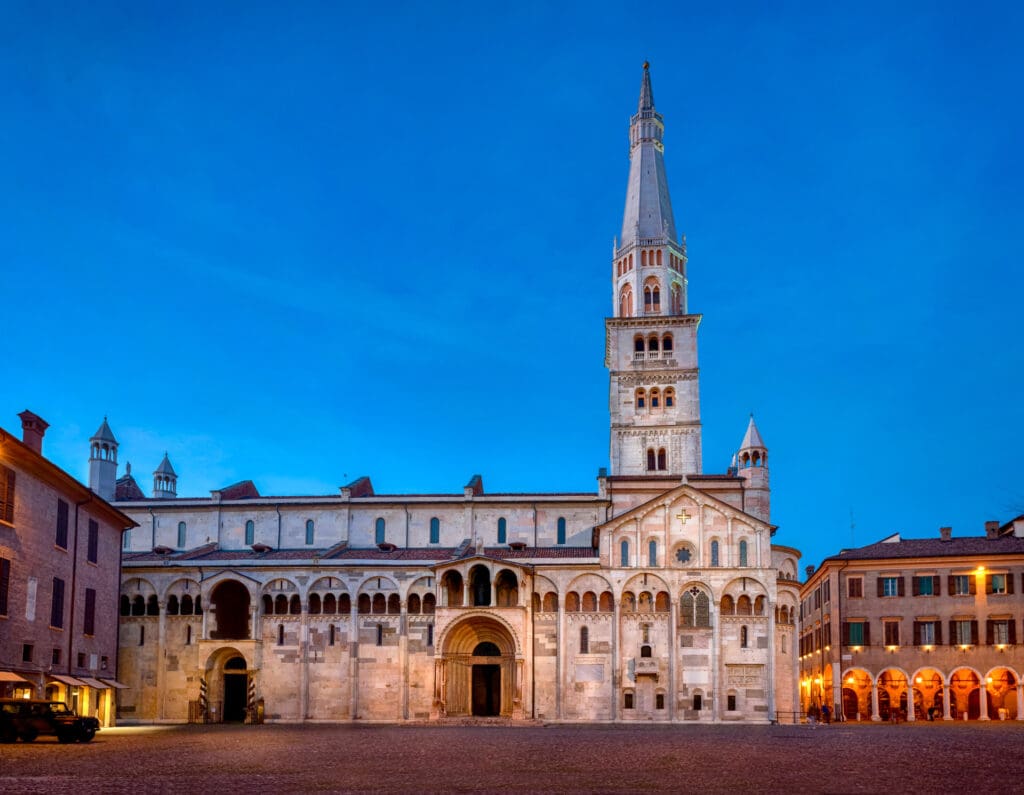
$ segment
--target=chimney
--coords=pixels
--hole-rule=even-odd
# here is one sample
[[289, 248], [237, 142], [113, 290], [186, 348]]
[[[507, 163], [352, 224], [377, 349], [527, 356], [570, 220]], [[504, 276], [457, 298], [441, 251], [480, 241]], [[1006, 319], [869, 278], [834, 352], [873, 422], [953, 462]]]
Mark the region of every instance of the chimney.
[[940, 527], [940, 536], [942, 541], [951, 541], [952, 527]]
[[986, 539], [996, 539], [999, 535], [999, 521], [986, 521], [985, 524]]
[[814, 574], [816, 569], [814, 565], [807, 565], [805, 568], [806, 575], [808, 579]]
[[49, 426], [47, 422], [27, 409], [18, 415], [21, 419], [22, 423], [23, 437], [23, 443], [39, 455], [42, 455], [42, 441], [46, 430]]

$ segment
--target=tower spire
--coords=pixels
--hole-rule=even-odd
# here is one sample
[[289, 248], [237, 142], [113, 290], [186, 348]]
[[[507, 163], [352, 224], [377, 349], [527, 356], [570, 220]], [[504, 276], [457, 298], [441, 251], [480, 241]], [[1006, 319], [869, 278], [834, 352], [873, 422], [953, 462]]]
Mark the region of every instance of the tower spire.
[[648, 110], [654, 111], [654, 100], [649, 69], [649, 62], [645, 61], [643, 65], [643, 74], [638, 109], [639, 113]]

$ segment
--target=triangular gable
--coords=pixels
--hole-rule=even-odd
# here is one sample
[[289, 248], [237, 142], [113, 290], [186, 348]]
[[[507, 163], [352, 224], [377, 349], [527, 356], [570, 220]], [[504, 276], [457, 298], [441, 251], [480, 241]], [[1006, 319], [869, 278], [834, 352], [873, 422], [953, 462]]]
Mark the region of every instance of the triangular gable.
[[534, 566], [518, 562], [513, 559], [495, 557], [482, 553], [474, 552], [466, 555], [437, 563], [430, 567], [433, 571], [438, 572], [476, 562], [485, 562], [495, 564], [508, 568], [530, 573], [534, 572]]
[[617, 529], [621, 524], [642, 518], [652, 511], [662, 506], [666, 501], [671, 503], [685, 495], [690, 497], [700, 506], [710, 505], [728, 517], [739, 518], [750, 522], [753, 526], [772, 531], [774, 526], [724, 501], [688, 484], [681, 484], [646, 501], [607, 521], [595, 526], [593, 530], [593, 547], [598, 548], [601, 531]]

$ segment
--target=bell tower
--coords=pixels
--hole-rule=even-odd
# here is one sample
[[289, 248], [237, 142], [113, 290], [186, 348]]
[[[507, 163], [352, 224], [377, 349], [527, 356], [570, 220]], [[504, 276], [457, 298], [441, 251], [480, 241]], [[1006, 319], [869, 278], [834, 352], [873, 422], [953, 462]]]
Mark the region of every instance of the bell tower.
[[655, 108], [649, 65], [644, 63], [638, 108], [630, 122], [630, 164], [621, 237], [613, 246], [612, 269], [613, 316], [606, 319], [606, 365], [610, 372], [610, 463], [612, 475], [672, 475], [681, 477], [701, 473], [701, 433], [697, 355], [697, 330], [702, 316], [687, 314], [686, 238], [677, 236], [664, 163], [664, 118]]

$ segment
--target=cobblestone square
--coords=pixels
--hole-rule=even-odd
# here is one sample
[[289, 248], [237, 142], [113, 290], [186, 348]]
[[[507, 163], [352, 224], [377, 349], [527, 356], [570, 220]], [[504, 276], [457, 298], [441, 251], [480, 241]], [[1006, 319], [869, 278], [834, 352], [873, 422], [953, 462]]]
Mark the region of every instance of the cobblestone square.
[[448, 727], [358, 725], [306, 725], [134, 727], [105, 730], [89, 745], [61, 745], [49, 739], [0, 746], [0, 792], [176, 791], [181, 792], [444, 792], [448, 791], [589, 792], [955, 792], [979, 789], [989, 792], [1020, 792], [1024, 768], [1022, 724], [974, 724], [966, 725], [932, 724], [919, 725], [745, 726], [674, 727], [603, 725]]

